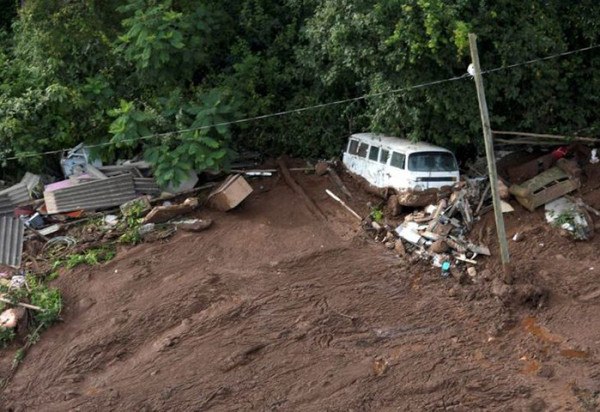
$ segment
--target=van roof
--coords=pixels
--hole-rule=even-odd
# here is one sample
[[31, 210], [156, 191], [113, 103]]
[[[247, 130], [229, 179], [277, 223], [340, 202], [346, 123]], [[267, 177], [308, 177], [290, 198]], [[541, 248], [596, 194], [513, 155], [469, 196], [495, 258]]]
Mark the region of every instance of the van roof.
[[429, 150], [441, 151], [451, 153], [450, 150], [424, 142], [413, 142], [409, 140], [391, 136], [387, 136], [382, 134], [372, 133], [358, 133], [356, 134], [352, 134], [350, 137], [372, 144], [377, 144], [384, 148], [391, 149], [391, 150], [398, 149], [408, 153], [422, 151], [431, 151]]

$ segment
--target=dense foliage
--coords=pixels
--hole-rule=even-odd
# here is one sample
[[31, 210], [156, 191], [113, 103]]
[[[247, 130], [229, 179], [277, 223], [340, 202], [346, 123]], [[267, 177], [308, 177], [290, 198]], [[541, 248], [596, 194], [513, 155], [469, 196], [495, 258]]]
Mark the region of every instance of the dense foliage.
[[[493, 68], [592, 45], [598, 43], [600, 4], [592, 0], [573, 3], [556, 0], [445, 1], [441, 0], [117, 0], [62, 2], [47, 0], [0, 0], [0, 157], [20, 157], [3, 165], [5, 173], [18, 173], [26, 168], [40, 170], [57, 159], [33, 154], [84, 143], [106, 143], [98, 153], [107, 160], [140, 154], [153, 163], [160, 182], [182, 179], [191, 168], [199, 171], [226, 167], [237, 150], [252, 148], [271, 154], [286, 153], [301, 156], [335, 156], [349, 132], [375, 130], [455, 147], [477, 148], [481, 135], [474, 84], [469, 78], [411, 90], [401, 90], [415, 84], [463, 75], [470, 61], [467, 34], [477, 32], [483, 68]], [[485, 79], [493, 126], [498, 129], [595, 134], [599, 126], [600, 55], [596, 49], [581, 53], [489, 73]], [[375, 93], [377, 97], [228, 126], [230, 121], [356, 97]]]

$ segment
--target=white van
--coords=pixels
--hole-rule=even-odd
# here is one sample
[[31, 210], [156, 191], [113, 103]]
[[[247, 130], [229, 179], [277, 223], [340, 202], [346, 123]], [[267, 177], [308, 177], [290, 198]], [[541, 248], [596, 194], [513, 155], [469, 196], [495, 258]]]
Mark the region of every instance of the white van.
[[351, 134], [346, 150], [343, 154], [343, 162], [348, 170], [363, 177], [371, 184], [379, 188], [411, 189], [420, 190], [452, 185], [459, 180], [459, 170], [454, 154], [446, 149], [426, 143], [414, 143], [408, 140], [372, 133]]

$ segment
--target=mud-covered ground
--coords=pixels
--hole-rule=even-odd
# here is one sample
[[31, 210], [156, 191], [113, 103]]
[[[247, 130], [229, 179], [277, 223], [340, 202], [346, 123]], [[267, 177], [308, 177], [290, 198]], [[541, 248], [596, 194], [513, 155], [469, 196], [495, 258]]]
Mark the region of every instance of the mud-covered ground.
[[[277, 177], [252, 181], [256, 192], [235, 211], [224, 214], [200, 208], [196, 215], [215, 219], [214, 226], [202, 233], [177, 233], [173, 239], [120, 250], [116, 259], [107, 264], [66, 272], [53, 284], [64, 293], [64, 321], [48, 330], [32, 348], [1, 397], [2, 410], [26, 411], [187, 410], [280, 410], [284, 411], [365, 410], [598, 410], [600, 399], [600, 368], [598, 364], [600, 336], [600, 233], [592, 241], [578, 242], [562, 237], [545, 223], [542, 210], [531, 214], [513, 202], [516, 212], [506, 216], [509, 236], [518, 231], [525, 233], [521, 243], [510, 242], [516, 284], [507, 287], [498, 278], [502, 275], [495, 257], [480, 260], [474, 283], [461, 284], [427, 265], [402, 258], [366, 236], [355, 219], [325, 194], [325, 188], [337, 189], [327, 178], [295, 172], [295, 176], [326, 216], [325, 220], [309, 212], [302, 199]], [[497, 254], [492, 216], [489, 212], [473, 231]], [[362, 194], [347, 176], [343, 178], [358, 195], [349, 203], [361, 213], [367, 213], [369, 196]], [[16, 347], [1, 352], [0, 373], [6, 377]], [[582, 194], [592, 206], [600, 208], [600, 198], [589, 183]]]

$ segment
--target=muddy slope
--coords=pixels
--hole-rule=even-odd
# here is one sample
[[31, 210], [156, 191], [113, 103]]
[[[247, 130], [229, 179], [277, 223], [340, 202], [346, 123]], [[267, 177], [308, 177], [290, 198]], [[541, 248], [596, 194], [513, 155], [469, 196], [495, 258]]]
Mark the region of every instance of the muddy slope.
[[[47, 331], [30, 352], [1, 399], [3, 409], [19, 411], [108, 410], [516, 410], [596, 410], [598, 403], [600, 372], [597, 347], [600, 340], [600, 264], [596, 256], [600, 240], [579, 244], [559, 236], [545, 225], [541, 213], [530, 214], [518, 207], [507, 223], [509, 231], [525, 230], [525, 239], [519, 244], [510, 243], [518, 277], [515, 287], [507, 287], [495, 280], [496, 265], [484, 261], [474, 284], [461, 285], [420, 263], [409, 263], [363, 235], [352, 218], [325, 195], [324, 189], [331, 186], [326, 177], [295, 175], [328, 217], [325, 221], [310, 213], [296, 194], [277, 178], [253, 182], [257, 192], [238, 210], [227, 215], [203, 210], [198, 215], [216, 220], [212, 229], [198, 234], [180, 233], [170, 242], [147, 244], [124, 250], [110, 264], [65, 273], [55, 284], [63, 290], [65, 302], [64, 322]], [[481, 224], [481, 234], [495, 248], [489, 215]], [[366, 213], [367, 194], [350, 202], [362, 213]], [[4, 375], [13, 353], [4, 351], [0, 372]]]

